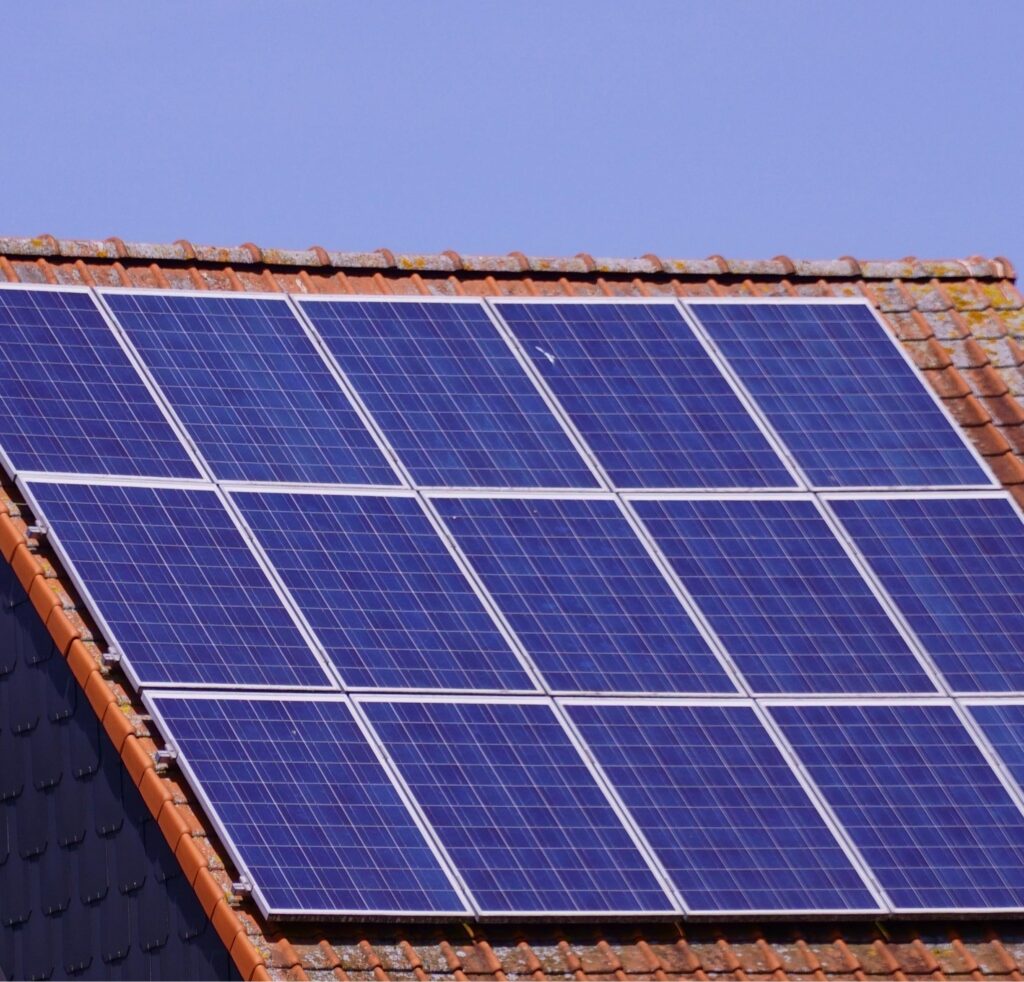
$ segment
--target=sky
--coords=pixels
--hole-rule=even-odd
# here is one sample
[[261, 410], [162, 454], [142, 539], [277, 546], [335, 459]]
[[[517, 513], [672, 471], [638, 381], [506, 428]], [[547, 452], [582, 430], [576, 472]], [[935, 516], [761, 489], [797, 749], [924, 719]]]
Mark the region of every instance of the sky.
[[801, 258], [1004, 255], [1024, 268], [1021, 96], [1024, 89], [1024, 2], [777, 0], [770, 2], [670, 0], [520, 0], [502, 3], [465, 0], [371, 3], [342, 0], [178, 0], [162, 3], [133, 0], [12, 0], [4, 9], [0, 130], [0, 234], [231, 244], [252, 241], [264, 247], [437, 252], [634, 256], [763, 258], [782, 253]]

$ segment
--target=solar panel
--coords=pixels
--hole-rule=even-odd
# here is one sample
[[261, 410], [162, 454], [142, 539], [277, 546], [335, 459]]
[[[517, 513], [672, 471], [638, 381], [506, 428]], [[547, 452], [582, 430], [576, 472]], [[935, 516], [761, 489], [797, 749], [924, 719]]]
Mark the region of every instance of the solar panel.
[[984, 909], [1024, 909], [1024, 818], [950, 705], [873, 705], [790, 705], [773, 707], [770, 711], [897, 909], [907, 910]]
[[585, 499], [439, 498], [432, 502], [553, 691], [736, 692], [733, 684], [614, 501]]
[[138, 685], [167, 683], [239, 686], [328, 686], [332, 685], [213, 490], [32, 482], [31, 492], [76, 577], [87, 592], [91, 610], [100, 620], [108, 641], [115, 642]]
[[909, 365], [900, 348], [865, 304], [706, 304], [689, 306], [814, 486], [819, 487], [856, 487], [992, 485], [991, 479], [930, 392]]
[[14, 471], [50, 471], [135, 476], [198, 478], [197, 468], [87, 292], [71, 290], [0, 289], [0, 453], [5, 453]]
[[935, 692], [933, 684], [811, 499], [693, 499], [685, 500], [638, 500], [632, 504], [755, 693]]
[[481, 303], [372, 302], [351, 300], [298, 301], [302, 308], [338, 362], [415, 481], [422, 486], [596, 487], [596, 479], [490, 320]]
[[616, 485], [625, 488], [794, 488], [794, 479], [674, 305], [654, 304], [498, 302], [494, 305]]
[[171, 740], [224, 838], [252, 883], [263, 914], [353, 914], [466, 913], [465, 906], [344, 702], [150, 695], [149, 703]]
[[361, 701], [362, 707], [483, 913], [668, 913], [674, 908], [551, 709], [543, 703], [419, 702]]
[[[1007, 495], [979, 490], [923, 494], [912, 489], [992, 487], [988, 472], [866, 305], [735, 303], [509, 301], [452, 301], [295, 298], [215, 295], [146, 291], [0, 290], [0, 462], [24, 476], [20, 486], [90, 613], [154, 716], [264, 915], [287, 917], [648, 917], [1024, 910], [1024, 801], [937, 685], [964, 693], [1024, 692], [1024, 524]], [[1024, 698], [1010, 706], [968, 701], [976, 721], [1024, 789]]]
[[692, 911], [721, 912], [845, 911], [878, 909], [878, 904], [750, 706], [631, 704], [567, 704], [566, 710]]
[[1005, 497], [951, 498], [917, 498], [831, 499], [830, 505], [954, 690], [969, 692], [1024, 690], [1024, 533], [1024, 524]]
[[414, 498], [307, 494], [235, 494], [234, 499], [347, 685], [354, 687], [536, 690], [535, 686]]
[[219, 480], [235, 480], [396, 485], [397, 477], [284, 298], [115, 292], [104, 293], [104, 298]]
[[1019, 788], [1024, 788], [1024, 703], [1009, 703], [971, 704], [967, 708], [1017, 784]]

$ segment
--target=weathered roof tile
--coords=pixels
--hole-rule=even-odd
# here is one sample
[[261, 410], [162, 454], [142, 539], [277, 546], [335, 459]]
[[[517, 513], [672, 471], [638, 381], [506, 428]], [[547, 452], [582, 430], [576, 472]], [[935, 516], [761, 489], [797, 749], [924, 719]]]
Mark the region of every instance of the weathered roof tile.
[[[342, 293], [537, 296], [868, 296], [1010, 491], [1024, 503], [1024, 303], [1012, 281], [1013, 269], [1002, 259], [859, 261], [850, 257], [810, 262], [779, 256], [766, 260], [640, 258], [492, 256], [327, 251], [318, 245], [305, 250], [270, 250], [251, 244], [223, 249], [179, 241], [165, 246], [107, 240], [61, 240], [44, 235], [33, 239], [0, 239], [0, 277], [15, 281], [194, 289]], [[921, 932], [909, 927], [890, 938], [863, 924], [773, 926], [765, 933], [744, 925], [688, 926], [685, 937], [675, 925], [634, 925], [604, 934], [597, 927], [577, 927], [560, 934], [538, 924], [470, 934], [465, 927], [307, 924], [278, 936], [247, 901], [239, 910], [236, 928], [221, 895], [215, 904], [221, 929], [256, 944], [240, 963], [261, 973], [264, 959], [274, 977], [359, 979], [414, 978], [847, 978], [857, 973], [876, 978], [986, 975], [1012, 978], [1024, 953], [1024, 929], [1007, 922], [988, 934], [942, 924]], [[152, 807], [171, 808], [178, 821], [165, 820], [190, 879], [202, 875], [209, 898], [230, 888], [230, 874], [188, 787], [167, 776], [153, 786], [152, 749], [139, 707], [127, 705], [128, 696], [99, 674], [94, 646], [69, 636], [68, 663], [105, 713], [129, 711], [117, 729], [137, 780], [146, 782]], [[14, 549], [23, 548], [24, 522], [19, 522]], [[48, 600], [42, 586], [36, 599]]]

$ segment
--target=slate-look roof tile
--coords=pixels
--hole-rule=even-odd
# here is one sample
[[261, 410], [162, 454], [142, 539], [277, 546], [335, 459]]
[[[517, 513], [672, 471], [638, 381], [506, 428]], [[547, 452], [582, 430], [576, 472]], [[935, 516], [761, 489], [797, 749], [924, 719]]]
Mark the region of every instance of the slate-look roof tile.
[[[13, 490], [5, 484], [0, 500], [0, 553], [11, 564], [122, 761], [243, 978], [310, 979], [1024, 979], [1024, 927], [1017, 923], [828, 923], [683, 925], [476, 926], [269, 924], [246, 902], [233, 908], [232, 878], [188, 788], [172, 773], [157, 772], [152, 754], [156, 748], [134, 695], [100, 664], [87, 611], [77, 610], [45, 547], [29, 534]], [[1024, 300], [1014, 284], [1015, 270], [1006, 259], [859, 261], [848, 256], [832, 261], [703, 259], [563, 257], [430, 255], [331, 252], [316, 245], [307, 250], [265, 250], [253, 244], [221, 249], [182, 241], [161, 245], [105, 240], [59, 240], [46, 235], [33, 238], [0, 238], [0, 276], [11, 282], [81, 285], [313, 293], [470, 296], [865, 296], [876, 306], [919, 368], [1017, 499], [1024, 500]]]

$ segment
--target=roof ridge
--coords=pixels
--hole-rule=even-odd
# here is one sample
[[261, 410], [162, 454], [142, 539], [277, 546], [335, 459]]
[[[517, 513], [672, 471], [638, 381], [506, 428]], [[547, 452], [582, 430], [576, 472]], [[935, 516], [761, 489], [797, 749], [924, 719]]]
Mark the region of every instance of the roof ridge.
[[517, 251], [504, 255], [472, 255], [451, 250], [435, 253], [397, 253], [385, 248], [368, 251], [330, 251], [317, 244], [301, 250], [265, 249], [251, 242], [236, 246], [197, 245], [185, 239], [163, 244], [125, 242], [116, 236], [103, 239], [62, 239], [47, 234], [31, 237], [0, 237], [0, 255], [9, 258], [64, 258], [76, 260], [149, 261], [227, 265], [386, 270], [433, 273], [475, 272], [492, 275], [509, 274], [522, 277], [523, 273], [592, 277], [596, 274], [632, 276], [785, 278], [890, 280], [897, 279], [1016, 279], [1015, 268], [1008, 258], [975, 256], [944, 259], [905, 258], [860, 260], [847, 256], [831, 259], [795, 259], [783, 254], [767, 259], [727, 259], [717, 254], [703, 259], [663, 258], [651, 252], [635, 258], [595, 257], [588, 253], [557, 257], [529, 256]]
[[[295, 924], [286, 927], [298, 949], [278, 950], [275, 931], [284, 927], [254, 916], [250, 901], [233, 908], [221, 851], [208, 863], [192, 839], [210, 844], [211, 824], [206, 814], [181, 797], [169, 775], [159, 773], [151, 753], [162, 736], [142, 718], [145, 708], [118, 668], [101, 663], [95, 641], [82, 630], [77, 619], [88, 610], [44, 541], [42, 547], [19, 512], [18, 496], [0, 472], [0, 562], [10, 562], [47, 629], [173, 851], [206, 912], [244, 978], [280, 977], [286, 969], [337, 967], [342, 961], [330, 942], [348, 937], [343, 932], [319, 939], [319, 946], [301, 945]], [[967, 260], [947, 275], [931, 274], [924, 283], [903, 284], [884, 276], [890, 287], [854, 283], [882, 264], [860, 263], [847, 257], [837, 261], [856, 270], [841, 281], [786, 291], [811, 296], [866, 295], [997, 473], [1007, 490], [1024, 504], [1024, 413], [1005, 378], [993, 378], [992, 371], [1024, 379], [1024, 349], [1015, 338], [1024, 338], [1024, 304], [1015, 289], [974, 283], [946, 288], [932, 280], [969, 280]], [[144, 255], [142, 249], [163, 249], [189, 271], [175, 275], [199, 288], [215, 279], [207, 269], [200, 275], [195, 265], [270, 264], [269, 254], [252, 245], [219, 251], [182, 242], [167, 246], [128, 245], [118, 240], [87, 242], [49, 238], [34, 240], [0, 239], [0, 281], [3, 277], [4, 250], [13, 242], [33, 243], [36, 254], [9, 254], [21, 268], [10, 275], [41, 274], [33, 267], [49, 267], [47, 256], [70, 257], [51, 266], [62, 274], [81, 273], [80, 283], [103, 263], [112, 268], [122, 261], [149, 277], [143, 261], [159, 267], [161, 257]], [[707, 279], [721, 279], [730, 261], [713, 259], [714, 275], [692, 274], [698, 285], [676, 287], [678, 297], [708, 293]], [[234, 277], [234, 289], [244, 289], [239, 280], [276, 280], [301, 280], [302, 274], [258, 270]], [[722, 286], [721, 294], [769, 296], [774, 287], [739, 284]], [[702, 964], [697, 956], [679, 955], [663, 971], [683, 971]], [[542, 966], [521, 938], [511, 944], [524, 964]], [[780, 272], [759, 276], [790, 279], [795, 273], [781, 270], [785, 256], [758, 265], [778, 264]], [[373, 255], [379, 271], [385, 254], [332, 254], [320, 249], [324, 257]], [[363, 938], [360, 958], [377, 958], [370, 941]], [[581, 293], [578, 284], [552, 284], [552, 290]], [[860, 956], [852, 949], [842, 971], [850, 972]], [[522, 279], [525, 257], [513, 257], [517, 278]], [[922, 268], [918, 260], [906, 259], [889, 265]], [[504, 282], [487, 287], [497, 294], [510, 286]], [[122, 267], [116, 272], [125, 285], [133, 285]], [[432, 258], [463, 262], [463, 257], [447, 254]], [[592, 271], [578, 279], [593, 281], [601, 273]], [[480, 960], [484, 970], [494, 971], [490, 961]], [[653, 264], [657, 256], [635, 261]], [[587, 262], [566, 259], [584, 269]], [[81, 271], [90, 258], [93, 270]], [[658, 958], [669, 958], [659, 945]], [[189, 823], [191, 814], [202, 835]], [[646, 960], [638, 970], [651, 971]], [[459, 950], [459, 957], [478, 957]], [[794, 262], [793, 271], [808, 267]]]

